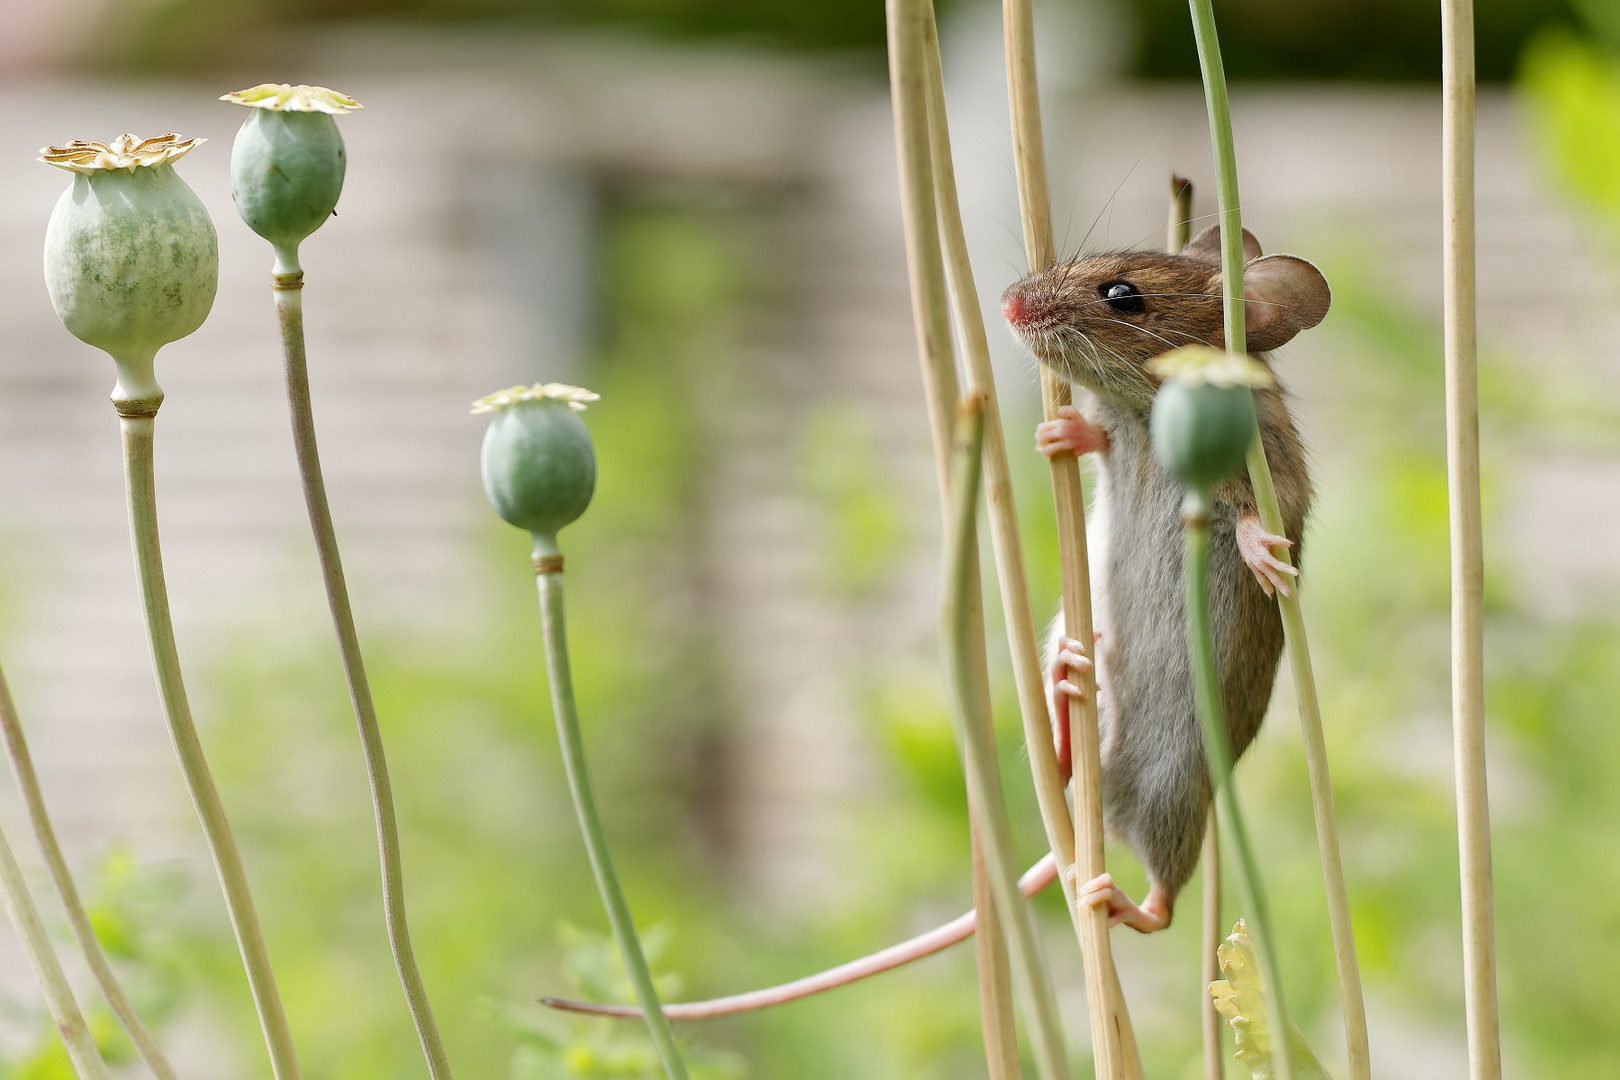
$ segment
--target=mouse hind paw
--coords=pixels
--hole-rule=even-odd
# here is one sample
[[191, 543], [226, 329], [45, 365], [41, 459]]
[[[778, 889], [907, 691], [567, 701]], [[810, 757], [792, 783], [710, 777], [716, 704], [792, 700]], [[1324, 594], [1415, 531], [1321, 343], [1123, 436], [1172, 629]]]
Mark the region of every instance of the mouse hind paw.
[[1061, 635], [1056, 642], [1058, 651], [1047, 672], [1051, 693], [1055, 749], [1061, 779], [1066, 785], [1071, 777], [1071, 734], [1068, 722], [1068, 701], [1073, 700], [1084, 700], [1087, 695], [1082, 676], [1092, 670], [1093, 662], [1082, 652], [1082, 644], [1076, 639]]
[[1081, 886], [1076, 892], [1076, 904], [1106, 910], [1110, 927], [1123, 924], [1141, 933], [1151, 933], [1165, 928], [1170, 924], [1171, 908], [1168, 895], [1157, 884], [1151, 888], [1147, 897], [1141, 905], [1136, 904], [1115, 884], [1110, 874], [1104, 873]]

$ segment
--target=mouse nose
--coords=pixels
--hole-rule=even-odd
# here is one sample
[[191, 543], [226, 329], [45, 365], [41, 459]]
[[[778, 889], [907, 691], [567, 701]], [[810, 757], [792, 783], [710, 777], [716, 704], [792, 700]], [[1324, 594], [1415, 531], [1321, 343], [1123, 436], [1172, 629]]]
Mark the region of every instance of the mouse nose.
[[1015, 326], [1021, 323], [1025, 317], [1026, 305], [1024, 298], [1015, 292], [1010, 290], [1002, 297], [1001, 312], [1006, 322]]

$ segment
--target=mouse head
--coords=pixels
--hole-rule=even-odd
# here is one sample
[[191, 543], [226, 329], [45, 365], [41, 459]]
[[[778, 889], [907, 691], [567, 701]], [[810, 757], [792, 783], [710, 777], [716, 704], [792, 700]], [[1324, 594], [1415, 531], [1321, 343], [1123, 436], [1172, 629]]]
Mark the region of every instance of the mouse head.
[[[1042, 363], [1103, 396], [1144, 410], [1151, 404], [1158, 382], [1147, 370], [1148, 361], [1173, 348], [1196, 343], [1224, 346], [1219, 226], [1213, 226], [1197, 235], [1179, 255], [1144, 252], [1111, 253], [1067, 259], [1012, 284], [1002, 296], [1002, 312], [1011, 329]], [[1325, 279], [1312, 263], [1291, 255], [1263, 255], [1256, 239], [1244, 229], [1244, 289], [1247, 348], [1256, 353], [1275, 349], [1321, 321], [1329, 308], [1331, 294]]]

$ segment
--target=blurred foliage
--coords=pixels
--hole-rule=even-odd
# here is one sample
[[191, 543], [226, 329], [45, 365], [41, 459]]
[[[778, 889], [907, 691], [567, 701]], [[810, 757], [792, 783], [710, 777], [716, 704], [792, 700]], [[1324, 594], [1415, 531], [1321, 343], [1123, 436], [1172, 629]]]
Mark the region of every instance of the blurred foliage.
[[1554, 28], [1537, 37], [1524, 54], [1520, 74], [1520, 91], [1533, 112], [1532, 134], [1537, 138], [1547, 168], [1578, 205], [1606, 229], [1612, 241], [1620, 241], [1620, 5], [1608, 0], [1580, 0], [1583, 16], [1592, 33], [1581, 34], [1571, 27]]
[[[425, 24], [506, 23], [540, 32], [566, 28], [628, 33], [685, 42], [704, 41], [792, 50], [840, 50], [880, 62], [884, 47], [884, 8], [877, 0], [823, 0], [817, 4], [781, 0], [443, 0], [286, 0], [273, 6], [241, 0], [153, 0], [122, 19], [136, 47], [129, 47], [120, 34], [103, 35], [89, 47], [121, 42], [101, 59], [110, 64], [142, 67], [184, 55], [186, 63], [216, 67], [230, 63], [236, 45], [254, 45], [257, 34], [269, 25], [354, 23], [366, 20], [413, 21]], [[1234, 78], [1309, 80], [1432, 80], [1439, 77], [1439, 5], [1413, 5], [1403, 0], [1226, 0], [1217, 11], [1227, 70]], [[1139, 0], [1111, 8], [1108, 19], [1134, 25], [1133, 56], [1124, 69], [1141, 78], [1197, 79], [1187, 5], [1181, 0]], [[1573, 4], [1599, 8], [1611, 0], [1475, 0], [1478, 73], [1486, 82], [1510, 79], [1523, 43], [1538, 30], [1571, 15]], [[942, 20], [974, 0], [939, 0]]]
[[[106, 955], [116, 968], [133, 1006], [152, 1030], [160, 1030], [181, 1012], [188, 989], [181, 956], [184, 950], [169, 930], [172, 915], [186, 888], [179, 876], [144, 867], [131, 849], [120, 846], [109, 851], [90, 871], [77, 876], [84, 906]], [[57, 1031], [41, 1005], [0, 999], [0, 1015], [31, 1018], [40, 1031], [32, 1046], [13, 1057], [0, 1056], [0, 1078], [7, 1080], [73, 1080], [77, 1075]], [[104, 1060], [110, 1067], [138, 1066], [137, 1051], [87, 978], [77, 999]], [[75, 945], [64, 917], [49, 925], [65, 966], [72, 971]], [[50, 901], [44, 909], [48, 921], [59, 912], [47, 881], [39, 880], [35, 892], [36, 901]]]
[[860, 598], [883, 584], [898, 568], [910, 541], [899, 495], [886, 481], [873, 430], [847, 408], [832, 405], [819, 408], [806, 422], [803, 435], [804, 490], [812, 497], [825, 528], [821, 585], [832, 594], [847, 598]]
[[[632, 1080], [660, 1080], [666, 1075], [640, 1024], [600, 1017], [553, 1013], [532, 1006], [496, 1008], [505, 1028], [517, 1044], [512, 1071], [513, 1080], [565, 1080], [573, 1077], [628, 1078]], [[615, 942], [609, 934], [589, 932], [565, 922], [558, 929], [565, 951], [563, 971], [571, 996], [582, 1001], [634, 1001], [635, 993]], [[734, 1055], [683, 1049], [694, 1080], [734, 1080], [742, 1075], [742, 1062]], [[666, 926], [657, 926], [641, 934], [643, 947], [655, 971], [671, 937]], [[677, 1000], [681, 993], [680, 979], [673, 976], [655, 978], [661, 1000]], [[557, 1034], [558, 1027], [567, 1027], [564, 1037]]]

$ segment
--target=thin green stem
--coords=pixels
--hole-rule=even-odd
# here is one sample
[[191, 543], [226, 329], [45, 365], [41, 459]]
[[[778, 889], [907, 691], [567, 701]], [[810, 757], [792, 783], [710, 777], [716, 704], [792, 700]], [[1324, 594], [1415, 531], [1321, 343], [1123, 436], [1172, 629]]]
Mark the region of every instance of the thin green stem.
[[[1366, 1016], [1332, 796], [1332, 784], [1301, 601], [1302, 585], [1296, 585], [1290, 596], [1278, 593], [1308, 770], [1345, 1027], [1350, 1080], [1370, 1080], [1370, 1052]], [[1242, 295], [1242, 230], [1234, 138], [1224, 69], [1210, 0], [1189, 0], [1209, 113], [1221, 227], [1225, 339], [1229, 352], [1246, 352], [1244, 305]], [[1271, 534], [1281, 536], [1286, 532], [1257, 421], [1246, 462], [1263, 526]], [[1285, 562], [1292, 562], [1285, 552], [1279, 556]]]
[[987, 397], [981, 392], [965, 398], [956, 418], [946, 570], [946, 594], [942, 623], [945, 664], [951, 694], [951, 715], [971, 797], [969, 808], [982, 816], [976, 824], [988, 866], [990, 883], [1005, 927], [1017, 977], [1023, 986], [1030, 1036], [1039, 1075], [1049, 1080], [1069, 1077], [1061, 1021], [1048, 972], [1036, 938], [1029, 908], [1018, 888], [1018, 870], [995, 761], [992, 719], [983, 709], [976, 684], [972, 619], [977, 573], [976, 530]]
[[276, 1080], [298, 1080], [300, 1075], [293, 1044], [249, 888], [247, 876], [202, 747], [185, 692], [169, 608], [159, 540], [153, 460], [154, 415], [121, 415], [130, 525], [155, 674], [172, 739], [192, 800], [199, 816], [218, 875], [255, 1004]]
[[1246, 329], [1242, 292], [1243, 244], [1235, 149], [1226, 80], [1214, 20], [1211, 0], [1189, 0], [1197, 49], [1205, 88], [1207, 110], [1212, 136], [1212, 150], [1215, 164], [1223, 275], [1223, 309], [1227, 349], [1235, 353], [1246, 353]]
[[177, 1074], [131, 1004], [96, 937], [52, 825], [17, 710], [4, 675], [0, 671], [0, 734], [32, 828], [54, 885], [66, 911], [72, 931], [106, 1000], [145, 1064], [159, 1080], [176, 1080]]
[[615, 872], [592, 788], [574, 696], [567, 648], [563, 575], [560, 556], [548, 555], [544, 566], [537, 569], [537, 583], [554, 715], [566, 776], [590, 862], [607, 915], [643, 1013], [650, 1035], [669, 1080], [686, 1080], [688, 1074], [661, 1004], [627, 904]]
[[4, 834], [0, 831], [0, 891], [8, 914], [18, 933], [77, 1075], [85, 1080], [108, 1080], [109, 1074], [72, 992], [37, 909], [29, 893], [22, 871]]
[[1186, 605], [1197, 705], [1212, 789], [1219, 812], [1221, 836], [1229, 842], [1237, 855], [1238, 875], [1260, 957], [1273, 1038], [1275, 1073], [1278, 1080], [1292, 1080], [1292, 1064], [1287, 1051], [1289, 1022], [1266, 891], [1232, 784], [1233, 753], [1220, 694], [1209, 608], [1208, 551], [1208, 494], [1189, 491], [1184, 505]]
[[[1202, 982], [1206, 987], [1221, 977], [1218, 959], [1218, 949], [1223, 937], [1224, 924], [1221, 913], [1222, 894], [1218, 834], [1215, 815], [1211, 815], [1204, 839], [1201, 860], [1203, 871], [1203, 893]], [[1173, 255], [1181, 252], [1189, 241], [1193, 191], [1192, 182], [1172, 173], [1169, 184], [1170, 192], [1165, 250]], [[1222, 1080], [1225, 1069], [1221, 1019], [1212, 996], [1206, 993], [1202, 997], [1202, 1024], [1206, 1080]]]
[[407, 921], [399, 830], [383, 741], [365, 669], [320, 464], [307, 371], [302, 308], [302, 270], [274, 275], [275, 299], [282, 336], [286, 380], [296, 458], [342, 665], [360, 738], [368, 779], [381, 865], [382, 889], [386, 929], [396, 969], [433, 1080], [451, 1080], [451, 1068], [431, 1007], [412, 946]]

